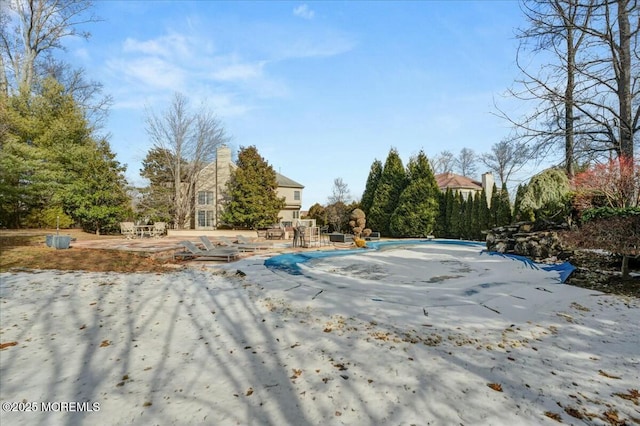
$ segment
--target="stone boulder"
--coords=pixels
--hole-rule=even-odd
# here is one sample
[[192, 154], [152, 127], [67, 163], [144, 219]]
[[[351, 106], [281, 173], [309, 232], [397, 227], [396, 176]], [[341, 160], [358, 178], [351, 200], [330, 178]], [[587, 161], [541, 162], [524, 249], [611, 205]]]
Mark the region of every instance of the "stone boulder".
[[537, 260], [546, 259], [552, 257], [562, 258], [567, 256], [566, 251], [562, 245], [557, 230], [541, 230], [532, 222], [520, 222], [515, 224], [495, 228], [487, 232], [486, 240], [487, 250], [503, 253], [508, 253], [520, 255], [532, 258]]

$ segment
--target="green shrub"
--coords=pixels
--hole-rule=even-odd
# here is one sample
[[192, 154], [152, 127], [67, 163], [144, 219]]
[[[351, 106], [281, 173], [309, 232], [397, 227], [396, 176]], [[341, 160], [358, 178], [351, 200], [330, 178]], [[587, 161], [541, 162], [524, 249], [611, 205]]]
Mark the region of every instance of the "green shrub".
[[74, 223], [73, 219], [64, 212], [61, 206], [54, 206], [56, 207], [51, 207], [40, 210], [32, 210], [26, 218], [25, 221], [25, 225], [30, 228], [55, 228], [58, 226], [63, 229], [71, 228]]
[[584, 223], [589, 222], [594, 220], [610, 218], [615, 217], [623, 217], [640, 216], [640, 207], [631, 207], [625, 208], [604, 206], [606, 207], [602, 207], [589, 209], [583, 211], [580, 219]]

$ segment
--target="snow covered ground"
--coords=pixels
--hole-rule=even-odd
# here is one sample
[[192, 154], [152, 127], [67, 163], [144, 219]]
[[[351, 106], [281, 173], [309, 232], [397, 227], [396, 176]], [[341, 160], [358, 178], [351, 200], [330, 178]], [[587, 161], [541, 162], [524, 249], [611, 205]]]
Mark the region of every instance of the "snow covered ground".
[[401, 245], [356, 254], [314, 259], [298, 265], [300, 275], [265, 267], [266, 256], [255, 256], [225, 265], [202, 262], [198, 268], [166, 274], [128, 274], [49, 271], [0, 274], [0, 378], [1, 424], [133, 424], [398, 425], [557, 424], [640, 424], [640, 303], [637, 299], [612, 296], [561, 284], [557, 272], [537, 269], [517, 260], [481, 253], [478, 247], [451, 245]]

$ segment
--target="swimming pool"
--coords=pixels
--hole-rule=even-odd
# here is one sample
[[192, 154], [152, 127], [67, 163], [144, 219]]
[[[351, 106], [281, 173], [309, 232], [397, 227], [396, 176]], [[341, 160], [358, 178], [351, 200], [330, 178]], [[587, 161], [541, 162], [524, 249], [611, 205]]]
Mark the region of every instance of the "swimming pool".
[[367, 242], [367, 248], [363, 248], [344, 250], [324, 250], [283, 254], [269, 258], [264, 263], [266, 267], [272, 270], [283, 271], [292, 275], [305, 275], [302, 265], [314, 261], [336, 257], [362, 255], [372, 251], [390, 250], [396, 248], [425, 247], [431, 246], [436, 247], [448, 246], [476, 250], [479, 255], [493, 256], [507, 260], [520, 262], [526, 267], [532, 269], [558, 273], [559, 281], [563, 284], [576, 267], [567, 262], [556, 264], [542, 264], [534, 262], [530, 259], [523, 256], [485, 251], [485, 243], [469, 241], [439, 239], [433, 240], [417, 240], [398, 240]]

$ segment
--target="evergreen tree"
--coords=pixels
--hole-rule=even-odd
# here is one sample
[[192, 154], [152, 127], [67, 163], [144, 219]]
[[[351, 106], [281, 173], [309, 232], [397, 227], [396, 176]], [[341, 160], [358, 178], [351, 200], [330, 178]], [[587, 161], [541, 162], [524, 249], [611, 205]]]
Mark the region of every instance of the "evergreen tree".
[[369, 215], [370, 210], [373, 203], [373, 199], [376, 192], [377, 187], [381, 177], [383, 168], [381, 161], [375, 160], [371, 166], [370, 171], [363, 194], [360, 201], [361, 209], [364, 211], [365, 215]]
[[[491, 213], [487, 201], [486, 192], [484, 188], [483, 188], [480, 194], [479, 205], [479, 231], [480, 231], [477, 235], [477, 240], [485, 240], [483, 232], [491, 228]], [[494, 188], [495, 190], [495, 183]]]
[[[106, 140], [97, 142], [84, 111], [62, 85], [50, 77], [40, 83], [37, 94], [22, 91], [11, 97], [0, 96], [0, 115], [3, 120], [3, 142], [0, 146], [0, 188], [4, 197], [0, 213], [0, 222], [11, 227], [30, 225], [24, 218], [47, 217], [52, 210], [63, 211], [69, 217], [78, 220], [84, 228], [87, 209], [80, 211], [76, 208], [81, 204], [86, 207], [102, 201], [92, 201], [89, 193], [78, 190], [79, 186], [86, 185], [98, 178], [95, 172], [87, 171], [96, 157], [105, 159], [99, 178], [102, 185], [109, 186], [111, 191], [125, 192], [122, 175], [123, 169], [114, 158]], [[118, 216], [122, 211], [117, 209], [108, 214], [100, 213], [103, 218], [101, 224], [120, 220]], [[77, 190], [72, 203], [68, 196]]]
[[445, 217], [445, 232], [444, 236], [447, 238], [455, 238], [454, 233], [454, 214], [456, 214], [456, 197], [451, 188], [447, 188], [447, 192], [445, 192], [444, 197], [446, 206]]
[[520, 211], [525, 213], [532, 220], [537, 219], [550, 220], [560, 222], [566, 220], [569, 214], [570, 208], [569, 201], [570, 183], [565, 171], [558, 168], [551, 168], [543, 171], [532, 177], [521, 197], [519, 207]]
[[440, 238], [446, 237], [448, 230], [448, 224], [447, 222], [448, 218], [447, 213], [446, 196], [446, 192], [439, 191], [438, 198], [438, 206], [439, 204], [438, 216], [436, 220], [436, 224], [434, 232], [434, 235]]
[[328, 224], [328, 214], [326, 208], [319, 204], [320, 203], [316, 203], [311, 206], [308, 212], [307, 216], [304, 217], [304, 219], [315, 219], [318, 226], [322, 227]]
[[237, 168], [232, 172], [224, 197], [224, 210], [221, 216], [221, 221], [234, 226], [252, 228], [263, 228], [279, 221], [278, 214], [285, 206], [285, 199], [277, 196], [277, 189], [276, 172], [259, 154], [255, 146], [251, 146], [247, 148], [241, 148], [238, 154]]
[[408, 184], [401, 194], [396, 208], [390, 219], [390, 231], [392, 236], [426, 237], [433, 234], [439, 212], [439, 201], [440, 191], [425, 153], [421, 151], [416, 157], [411, 159], [407, 167], [408, 171]]
[[452, 205], [450, 219], [450, 237], [457, 239], [463, 238], [464, 232], [464, 198], [460, 192], [456, 192], [454, 195], [452, 192]]
[[115, 156], [106, 141], [101, 141], [86, 155], [84, 164], [78, 179], [67, 187], [62, 200], [66, 210], [81, 224], [83, 230], [98, 234], [119, 231], [119, 223], [123, 218], [132, 216], [131, 201], [126, 192], [125, 167], [115, 160]]
[[496, 184], [494, 182], [492, 193], [490, 210], [489, 215], [489, 228], [494, 228], [498, 226], [498, 212], [501, 208], [501, 202], [500, 193], [498, 192]]
[[[176, 204], [174, 199], [173, 182], [173, 169], [170, 165], [175, 164], [174, 154], [170, 150], [156, 147], [149, 150], [142, 163], [141, 176], [149, 180], [149, 186], [140, 189], [142, 197], [137, 208], [138, 212], [142, 215], [149, 218], [154, 221], [172, 222], [176, 215]], [[183, 175], [182, 180], [186, 182], [186, 175]], [[187, 170], [186, 166], [180, 170]], [[182, 163], [186, 164], [183, 158]]]
[[518, 185], [516, 194], [514, 202], [513, 214], [513, 218], [516, 222], [528, 220], [534, 220], [529, 215], [521, 210], [522, 199], [524, 195], [527, 190], [527, 185], [525, 184]]
[[34, 173], [42, 163], [39, 149], [31, 144], [25, 142], [22, 128], [28, 128], [26, 112], [22, 115], [20, 105], [20, 99], [14, 98], [10, 99], [0, 94], [0, 145], [0, 194], [2, 194], [2, 201], [0, 205], [0, 224], [9, 228], [19, 228], [34, 205], [38, 203], [40, 192], [37, 187]]
[[469, 240], [473, 239], [473, 207], [474, 203], [473, 198], [470, 194], [464, 201], [463, 206], [463, 210], [462, 233], [462, 238]]
[[504, 226], [510, 224], [512, 220], [512, 214], [510, 200], [506, 184], [503, 183], [497, 199], [498, 201], [498, 205], [496, 209], [496, 226]]
[[368, 226], [373, 230], [378, 230], [382, 235], [387, 236], [391, 235], [389, 227], [391, 216], [397, 207], [399, 198], [407, 183], [407, 177], [401, 160], [395, 148], [391, 148], [387, 158], [374, 195], [373, 200], [367, 219]]
[[481, 217], [482, 213], [481, 208], [481, 197], [480, 193], [476, 193], [468, 197], [471, 203], [471, 222], [470, 226], [469, 239], [478, 240], [481, 232]]

